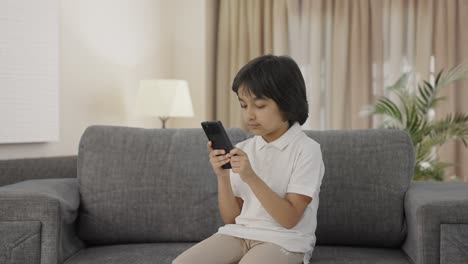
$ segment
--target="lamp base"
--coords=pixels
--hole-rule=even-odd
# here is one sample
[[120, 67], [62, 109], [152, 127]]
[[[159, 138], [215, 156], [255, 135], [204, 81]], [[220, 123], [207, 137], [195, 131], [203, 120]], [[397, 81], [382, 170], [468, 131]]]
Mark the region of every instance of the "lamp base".
[[162, 124], [162, 128], [166, 128], [166, 123], [169, 118], [168, 116], [163, 116], [158, 118], [161, 120]]

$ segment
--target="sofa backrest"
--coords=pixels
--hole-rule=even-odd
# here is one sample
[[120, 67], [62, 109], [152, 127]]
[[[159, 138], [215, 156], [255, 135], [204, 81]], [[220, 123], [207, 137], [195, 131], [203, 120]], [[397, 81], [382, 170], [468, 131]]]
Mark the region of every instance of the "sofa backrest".
[[[206, 137], [202, 129], [151, 129], [111, 126], [91, 126], [86, 129], [80, 140], [78, 158], [78, 179], [80, 186], [81, 200], [78, 224], [78, 236], [89, 244], [94, 245], [103, 244], [184, 241], [199, 241], [216, 232], [222, 222], [217, 205], [217, 179], [209, 163]], [[234, 145], [246, 137], [241, 129], [226, 129]]]
[[317, 244], [326, 245], [334, 245], [396, 247], [401, 245], [406, 235], [406, 226], [404, 212], [404, 197], [412, 178], [414, 167], [414, 156], [412, 143], [407, 133], [398, 130], [378, 129], [369, 130], [335, 131], [306, 131], [307, 135], [320, 143], [325, 167], [325, 174], [323, 178], [319, 198], [319, 205], [316, 230]]
[[[217, 205], [217, 182], [208, 160], [207, 141], [202, 129], [149, 129], [111, 126], [90, 126], [84, 133], [80, 142], [78, 157], [78, 179], [80, 184], [81, 200], [78, 227], [78, 235], [89, 244], [139, 243], [179, 241], [199, 241], [216, 232], [222, 224]], [[392, 247], [401, 245], [406, 233], [403, 203], [413, 173], [414, 156], [411, 141], [406, 133], [396, 130], [355, 130], [351, 131], [306, 131], [307, 135], [321, 144], [325, 166], [325, 173], [322, 183], [318, 213], [317, 244], [328, 245], [373, 246]], [[241, 129], [228, 129], [228, 133], [234, 144], [246, 139]]]

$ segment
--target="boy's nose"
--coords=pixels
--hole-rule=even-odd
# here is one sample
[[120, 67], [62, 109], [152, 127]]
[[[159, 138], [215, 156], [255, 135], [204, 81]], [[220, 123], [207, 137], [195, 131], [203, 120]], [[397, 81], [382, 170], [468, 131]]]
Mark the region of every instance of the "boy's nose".
[[254, 112], [251, 110], [249, 110], [248, 113], [249, 120], [254, 120], [255, 118]]

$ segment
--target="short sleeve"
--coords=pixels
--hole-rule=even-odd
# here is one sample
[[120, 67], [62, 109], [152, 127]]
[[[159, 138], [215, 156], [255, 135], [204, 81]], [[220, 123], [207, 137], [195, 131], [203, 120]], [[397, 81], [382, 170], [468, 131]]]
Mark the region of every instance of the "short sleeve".
[[306, 148], [300, 153], [297, 160], [290, 179], [287, 190], [287, 193], [295, 193], [305, 195], [313, 198], [319, 189], [321, 184], [324, 172], [324, 167], [320, 145], [314, 144], [312, 147]]

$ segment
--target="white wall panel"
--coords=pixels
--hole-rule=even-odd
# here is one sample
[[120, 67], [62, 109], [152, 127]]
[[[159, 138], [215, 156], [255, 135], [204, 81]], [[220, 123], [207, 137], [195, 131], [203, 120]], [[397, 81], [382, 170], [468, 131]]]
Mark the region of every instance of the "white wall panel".
[[59, 86], [59, 35], [58, 0], [0, 0], [0, 143], [42, 142], [59, 140]]

